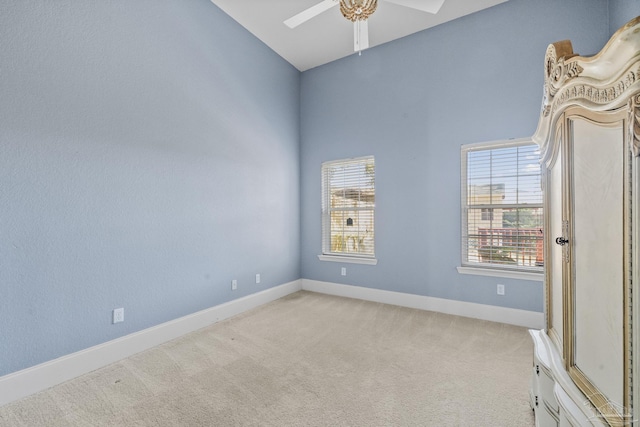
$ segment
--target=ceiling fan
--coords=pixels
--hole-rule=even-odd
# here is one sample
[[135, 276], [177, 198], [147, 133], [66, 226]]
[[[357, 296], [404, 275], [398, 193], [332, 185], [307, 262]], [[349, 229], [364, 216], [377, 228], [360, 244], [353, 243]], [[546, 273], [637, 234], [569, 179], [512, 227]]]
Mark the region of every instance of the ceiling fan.
[[[354, 23], [354, 50], [359, 52], [369, 47], [368, 28], [368, 23], [367, 19], [375, 12], [378, 0], [324, 0], [284, 21], [285, 25], [292, 29], [322, 13], [338, 5], [343, 16]], [[445, 0], [381, 0], [433, 14], [437, 14]]]

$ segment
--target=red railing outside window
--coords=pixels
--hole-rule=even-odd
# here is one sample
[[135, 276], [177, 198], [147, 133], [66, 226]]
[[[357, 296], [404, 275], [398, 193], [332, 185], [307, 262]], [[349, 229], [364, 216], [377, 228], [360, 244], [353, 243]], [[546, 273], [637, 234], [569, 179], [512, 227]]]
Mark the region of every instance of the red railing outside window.
[[524, 266], [539, 267], [544, 265], [543, 236], [542, 229], [536, 228], [478, 228], [475, 238], [477, 246], [477, 253], [480, 262], [486, 262], [502, 264], [511, 264]]

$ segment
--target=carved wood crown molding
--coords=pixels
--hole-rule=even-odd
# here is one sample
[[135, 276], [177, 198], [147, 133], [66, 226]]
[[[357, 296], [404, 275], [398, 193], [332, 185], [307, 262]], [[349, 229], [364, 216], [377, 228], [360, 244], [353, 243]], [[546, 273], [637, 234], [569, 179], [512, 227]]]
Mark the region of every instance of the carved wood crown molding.
[[533, 138], [542, 148], [544, 153], [558, 117], [569, 106], [582, 106], [592, 110], [607, 111], [626, 106], [631, 110], [629, 130], [634, 154], [640, 156], [640, 89], [640, 16], [628, 23], [615, 33], [599, 54], [592, 57], [581, 57], [574, 53], [571, 42], [567, 40], [557, 42], [549, 45], [546, 51], [544, 63], [544, 90], [541, 115], [537, 131]]
[[629, 122], [629, 138], [634, 156], [640, 156], [640, 95], [636, 95], [633, 100], [630, 101], [630, 114], [631, 116]]
[[569, 40], [559, 41], [548, 46], [545, 56], [545, 90], [543, 104], [543, 113], [545, 117], [550, 113], [552, 104], [555, 97], [558, 92], [567, 81], [579, 75], [584, 69], [576, 62], [567, 62], [568, 59], [576, 56], [573, 52], [572, 46]]
[[[606, 105], [625, 95], [627, 90], [640, 79], [640, 64], [612, 83], [599, 85], [594, 83], [569, 84], [571, 79], [580, 76], [584, 69], [579, 62], [581, 58], [573, 53], [570, 41], [567, 40], [552, 44], [548, 47], [545, 58], [545, 96], [543, 104], [543, 115], [547, 116], [555, 109], [572, 100], [582, 100], [597, 104]], [[562, 44], [561, 52], [568, 50], [568, 54], [559, 57], [557, 53]]]

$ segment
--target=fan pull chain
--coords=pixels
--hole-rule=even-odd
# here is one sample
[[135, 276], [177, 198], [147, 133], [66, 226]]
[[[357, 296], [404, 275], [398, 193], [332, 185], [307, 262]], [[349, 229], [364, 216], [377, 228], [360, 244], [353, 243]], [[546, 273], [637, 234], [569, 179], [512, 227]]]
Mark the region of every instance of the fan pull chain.
[[361, 33], [361, 29], [360, 20], [358, 20], [356, 21], [357, 31], [357, 40], [359, 51], [359, 56], [361, 56], [361, 38], [360, 40]]

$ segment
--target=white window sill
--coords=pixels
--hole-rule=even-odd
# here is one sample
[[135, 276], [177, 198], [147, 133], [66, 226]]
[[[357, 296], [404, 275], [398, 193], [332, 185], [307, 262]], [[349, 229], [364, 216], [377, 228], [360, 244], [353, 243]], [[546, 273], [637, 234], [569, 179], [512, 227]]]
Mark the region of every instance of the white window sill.
[[488, 276], [507, 278], [536, 281], [544, 282], [544, 274], [541, 272], [535, 272], [513, 271], [495, 269], [472, 267], [458, 266], [457, 270], [460, 274], [464, 274]]
[[326, 255], [318, 255], [319, 260], [324, 261], [336, 262], [345, 263], [363, 264], [370, 265], [377, 265], [377, 259], [373, 258], [368, 258], [348, 256]]

